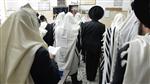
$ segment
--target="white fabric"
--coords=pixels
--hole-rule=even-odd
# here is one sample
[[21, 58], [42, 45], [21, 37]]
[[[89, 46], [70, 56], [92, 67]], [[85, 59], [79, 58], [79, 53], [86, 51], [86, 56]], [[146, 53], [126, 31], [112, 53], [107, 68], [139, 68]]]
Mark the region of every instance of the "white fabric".
[[[116, 15], [111, 25], [111, 29], [112, 27], [113, 31], [115, 27], [115, 31], [111, 33], [113, 34], [111, 35], [115, 35], [111, 38], [111, 44], [113, 44], [111, 47], [112, 63], [111, 72], [110, 81], [112, 81], [112, 78], [114, 74], [114, 72], [116, 61], [117, 58], [116, 58], [118, 51], [118, 33], [121, 28], [121, 27], [124, 23], [125, 17], [123, 14], [119, 13], [117, 14]], [[113, 39], [114, 37], [114, 41]]]
[[[66, 13], [62, 12], [58, 14], [54, 22], [55, 23], [54, 30], [54, 34], [58, 33], [60, 30], [61, 32], [61, 30], [63, 23], [65, 14]], [[53, 46], [56, 46], [56, 38], [55, 40]], [[55, 39], [56, 37], [56, 35], [54, 35]]]
[[76, 20], [78, 24], [82, 22], [83, 22], [82, 19], [82, 17], [80, 13], [76, 13], [75, 16], [75, 20]]
[[45, 28], [46, 28], [47, 24], [46, 22], [41, 22], [41, 24], [39, 28], [40, 31], [40, 35], [42, 38], [46, 35], [47, 31]]
[[[116, 14], [116, 15], [112, 22], [111, 27], [112, 28], [120, 25], [124, 22], [125, 18], [125, 16], [121, 13], [120, 13]], [[119, 27], [118, 26], [118, 28], [119, 28]]]
[[124, 78], [123, 83], [124, 84], [150, 84], [150, 35], [145, 35], [147, 36], [143, 36], [139, 37], [136, 39], [130, 42], [129, 43], [128, 56], [127, 65]]
[[56, 47], [61, 47], [61, 48], [56, 56], [56, 60], [58, 64], [59, 68], [59, 70], [64, 71], [64, 70], [68, 70], [72, 71], [70, 73], [70, 75], [76, 72], [77, 72], [79, 60], [75, 51], [76, 47], [76, 44], [78, 32], [80, 27], [75, 21], [72, 13], [68, 12], [65, 16], [63, 21], [64, 23], [63, 25], [59, 26], [59, 30], [54, 32], [56, 33], [55, 34], [56, 38], [55, 37], [56, 43]]
[[[112, 67], [114, 66], [113, 61], [113, 59], [114, 55], [113, 57], [114, 49], [116, 50], [114, 44], [116, 44], [116, 40], [115, 42], [116, 36], [115, 37], [116, 33], [116, 30], [119, 30], [121, 25], [123, 24], [125, 17], [120, 13], [116, 15], [111, 25], [111, 28], [106, 29], [106, 31], [105, 31], [103, 40], [104, 42], [103, 41], [103, 46], [102, 48], [104, 52], [103, 54], [104, 58], [104, 66], [103, 75], [102, 84], [105, 84], [109, 82], [108, 80], [110, 79], [111, 81], [111, 77], [113, 74]], [[107, 81], [106, 78], [106, 77], [109, 77]], [[110, 73], [107, 71], [111, 71]], [[108, 45], [109, 40], [110, 42]], [[109, 53], [109, 55], [106, 54]], [[110, 38], [109, 36], [110, 33]], [[106, 39], [107, 38], [109, 39]]]
[[123, 44], [134, 39], [137, 34], [138, 36], [138, 31], [140, 24], [139, 20], [138, 20], [133, 11], [131, 11], [128, 15], [126, 19], [120, 19], [120, 22], [119, 19], [117, 24], [116, 25], [115, 37], [114, 35], [115, 39], [114, 40], [114, 48], [111, 50], [113, 50], [112, 53], [113, 55], [112, 62], [113, 66], [112, 64], [111, 77], [111, 81], [113, 81], [112, 77], [113, 77], [115, 69], [116, 62], [117, 56], [116, 58], [119, 49], [123, 46]]
[[124, 43], [134, 39], [135, 36], [138, 35], [138, 31], [140, 24], [139, 20], [137, 18], [134, 13], [134, 11], [132, 11], [128, 16], [124, 22], [124, 24], [123, 24], [119, 34], [118, 40], [119, 38], [119, 50], [121, 48]]
[[[115, 18], [114, 19], [113, 23], [111, 25], [111, 32], [112, 32], [110, 36], [111, 42], [108, 50], [111, 50], [109, 51], [110, 53], [110, 59], [108, 59], [107, 55], [106, 57], [104, 52], [104, 56], [105, 62], [104, 65], [103, 80], [103, 84], [106, 84], [106, 76], [109, 75], [110, 79], [110, 81], [114, 80], [112, 79], [114, 72], [116, 60], [117, 52], [118, 54], [118, 49], [120, 49], [124, 43], [134, 39], [135, 36], [138, 35], [138, 31], [140, 23], [136, 17], [133, 11], [127, 16], [126, 20], [125, 17], [121, 14], [117, 14]], [[110, 72], [111, 70], [111, 74], [106, 74], [108, 73], [107, 71], [107, 67], [109, 66], [111, 67]], [[112, 62], [112, 63], [109, 63], [113, 65], [108, 65], [109, 62], [111, 62], [111, 61], [108, 60], [112, 60]], [[103, 39], [104, 41], [107, 39]], [[105, 49], [105, 46], [104, 47]]]
[[58, 14], [55, 20], [55, 25], [57, 26], [63, 24], [63, 21], [65, 14], [66, 13], [62, 12]]
[[39, 28], [41, 38], [42, 37], [43, 38], [46, 34], [48, 31], [45, 29], [47, 25], [47, 22], [41, 22], [41, 24]]
[[86, 15], [82, 17], [82, 21], [83, 23], [91, 21], [90, 17], [87, 15]]
[[19, 10], [8, 17], [7, 19], [2, 25], [0, 29], [0, 84], [33, 84], [33, 80], [32, 82], [30, 78], [30, 70], [32, 63], [34, 59], [34, 56], [36, 52], [44, 43], [40, 36], [38, 28], [38, 21], [36, 16], [36, 12], [31, 8], [29, 4], [27, 4]]
[[[104, 64], [103, 75], [102, 79], [103, 77], [102, 82], [102, 84], [107, 84], [105, 83], [109, 82], [110, 73], [108, 72], [110, 69], [111, 63], [109, 62], [111, 62], [109, 58], [111, 58], [110, 52], [111, 42], [110, 43], [111, 39], [111, 35], [112, 31], [111, 33], [111, 28], [107, 28], [104, 34], [104, 39], [103, 37], [104, 42], [103, 43], [103, 48], [102, 46], [104, 53], [103, 52], [104, 60]], [[106, 78], [108, 75], [108, 80], [106, 80]], [[110, 35], [110, 36], [109, 37], [109, 35]], [[108, 38], [108, 39], [107, 40], [107, 38]]]

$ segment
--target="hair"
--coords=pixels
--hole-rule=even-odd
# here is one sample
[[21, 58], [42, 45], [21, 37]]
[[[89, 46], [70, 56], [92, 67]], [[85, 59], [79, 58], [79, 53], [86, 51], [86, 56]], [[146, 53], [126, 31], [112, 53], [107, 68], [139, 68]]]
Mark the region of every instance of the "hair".
[[104, 11], [102, 7], [98, 6], [94, 6], [89, 10], [88, 14], [91, 19], [97, 21], [103, 17], [104, 15]]
[[37, 18], [39, 15], [39, 13], [36, 13]]
[[47, 20], [45, 16], [43, 15], [41, 15], [40, 18], [41, 22], [42, 22], [46, 21], [47, 23]]
[[36, 13], [36, 14], [38, 21], [39, 25], [41, 22], [39, 18], [39, 13]]

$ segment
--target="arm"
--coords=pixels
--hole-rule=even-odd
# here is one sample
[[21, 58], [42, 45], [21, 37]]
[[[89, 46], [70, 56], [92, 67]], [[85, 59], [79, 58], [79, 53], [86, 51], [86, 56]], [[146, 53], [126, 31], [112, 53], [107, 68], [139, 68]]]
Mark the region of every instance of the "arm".
[[35, 84], [57, 84], [60, 79], [58, 72], [58, 70], [57, 66], [54, 61], [50, 59], [49, 54], [47, 50], [45, 48], [41, 47], [36, 53], [35, 56], [34, 61], [31, 68], [30, 72]]

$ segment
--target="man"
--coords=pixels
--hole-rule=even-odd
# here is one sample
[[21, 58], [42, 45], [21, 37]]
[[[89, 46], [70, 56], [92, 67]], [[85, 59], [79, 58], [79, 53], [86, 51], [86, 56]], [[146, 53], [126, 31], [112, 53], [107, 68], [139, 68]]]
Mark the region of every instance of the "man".
[[135, 13], [135, 14], [140, 21], [141, 22], [141, 26], [139, 28], [140, 33], [139, 34], [135, 39], [125, 44], [123, 48], [122, 48], [118, 54], [117, 60], [116, 67], [114, 74], [113, 80], [111, 84], [150, 84], [150, 68], [149, 64], [150, 60], [150, 34], [149, 36], [150, 30], [150, 14], [149, 10], [150, 10], [149, 6], [150, 2], [149, 0], [136, 0], [132, 3], [132, 7]]
[[49, 53], [46, 48], [47, 48], [41, 37], [38, 29], [39, 25], [36, 13], [31, 7], [29, 4], [27, 4], [19, 9], [19, 10], [11, 14], [2, 25], [0, 28], [0, 75], [0, 84], [57, 84], [60, 79], [58, 72], [58, 69], [55, 63], [52, 59], [50, 59]]
[[98, 20], [102, 18], [104, 14], [104, 11], [102, 7], [98, 6], [95, 6], [91, 8], [88, 13], [89, 16], [92, 20], [88, 22], [82, 23], [81, 26], [81, 38], [80, 36], [81, 40], [81, 47], [83, 56], [85, 57], [84, 60], [86, 64], [86, 71], [87, 81], [88, 79], [89, 83], [92, 82], [96, 81], [95, 80], [96, 75], [98, 66], [99, 66], [100, 59], [102, 51], [101, 50], [102, 43], [101, 41], [103, 37], [104, 36], [102, 36], [105, 30], [105, 25], [98, 21]]
[[46, 42], [48, 46], [53, 46], [54, 42], [54, 24], [53, 23], [49, 24], [47, 21], [46, 17], [43, 15], [40, 16], [41, 25], [39, 29], [42, 30], [46, 30], [47, 31], [43, 37], [44, 41]]
[[59, 51], [56, 55], [55, 59], [58, 63], [59, 70], [61, 71], [68, 70], [70, 71], [69, 75], [70, 75], [72, 80], [72, 84], [82, 84], [82, 81], [78, 81], [77, 79], [77, 75], [79, 64], [79, 59], [78, 54], [79, 54], [76, 50], [76, 45], [78, 32], [80, 27], [76, 22], [72, 13], [68, 12], [64, 17], [63, 22], [64, 20], [64, 23], [56, 26], [55, 36], [55, 40], [56, 44], [55, 42], [56, 47], [61, 47]]

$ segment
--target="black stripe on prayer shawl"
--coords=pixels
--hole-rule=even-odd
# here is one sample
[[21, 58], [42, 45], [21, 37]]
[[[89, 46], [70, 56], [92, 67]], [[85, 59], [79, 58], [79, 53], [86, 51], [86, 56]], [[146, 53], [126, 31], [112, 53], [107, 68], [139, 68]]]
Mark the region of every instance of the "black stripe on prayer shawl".
[[[55, 42], [55, 30], [53, 26], [53, 39]], [[54, 46], [54, 41], [53, 44]]]
[[109, 78], [108, 74], [107, 76], [106, 74], [106, 84], [110, 81]]
[[[103, 46], [103, 48], [104, 52], [103, 50], [104, 55], [103, 53], [103, 57], [102, 61], [103, 59], [101, 67], [103, 67], [103, 72], [104, 72], [105, 69], [106, 73], [105, 74], [103, 73], [103, 78], [104, 76], [103, 80], [104, 78], [103, 83], [106, 84], [110, 82], [111, 65], [112, 62], [111, 57], [111, 49], [110, 51], [111, 43], [111, 36], [112, 32], [111, 28], [107, 28], [109, 29], [106, 29], [106, 33], [104, 37], [105, 39], [103, 43], [104, 48]], [[104, 59], [105, 58], [107, 59]]]
[[[114, 47], [114, 35], [115, 35], [115, 29], [117, 28], [116, 27], [113, 29], [113, 32], [112, 31], [110, 27], [110, 33], [113, 33], [113, 35], [112, 36], [110, 36], [109, 41], [113, 43], [110, 43], [111, 49], [109, 48], [109, 56], [108, 56], [108, 62], [107, 62], [107, 72], [106, 72], [106, 77], [109, 77], [107, 78], [107, 83], [110, 83], [111, 69], [112, 68], [112, 51], [111, 50], [113, 50], [113, 47]], [[111, 39], [111, 38], [113, 38]], [[107, 37], [107, 36], [106, 37]], [[112, 41], [111, 41], [112, 40]]]
[[104, 84], [107, 84], [106, 80]]
[[[112, 43], [111, 45], [111, 38], [112, 36], [113, 39], [112, 39], [114, 43], [114, 36], [115, 34], [113, 32], [113, 35], [111, 36], [111, 33], [112, 35], [112, 30], [110, 27], [108, 30], [107, 28], [107, 33], [105, 37], [106, 38], [105, 45], [104, 53], [107, 53], [103, 55], [107, 55], [106, 56], [105, 62], [106, 64], [104, 68], [106, 68], [106, 74], [103, 74], [106, 76], [106, 80], [104, 80], [104, 82], [105, 84], [110, 83], [111, 67], [112, 65], [112, 58], [111, 51], [112, 53], [111, 48], [113, 45]], [[113, 31], [114, 32], [116, 30]]]
[[[117, 58], [115, 67], [114, 74], [112, 79], [111, 84], [122, 84], [123, 81], [126, 68], [126, 64], [127, 66], [126, 62], [123, 67], [122, 64], [123, 60], [127, 61], [128, 53], [126, 53], [129, 47], [129, 44], [127, 44], [123, 46], [119, 51], [117, 55]], [[121, 54], [124, 53], [126, 54]]]
[[[106, 47], [108, 51], [106, 51], [107, 55], [107, 59], [106, 62], [107, 60], [106, 64], [107, 63], [106, 76], [106, 81], [107, 83], [110, 82], [110, 78], [109, 80], [110, 75], [110, 71], [111, 63], [110, 54], [110, 50], [111, 42], [110, 44], [111, 40], [110, 42], [111, 38], [111, 29], [112, 28], [108, 29], [108, 35], [106, 35], [106, 41], [107, 39], [106, 46]], [[108, 44], [107, 45], [107, 43], [108, 43]]]
[[[114, 42], [115, 42], [114, 38], [115, 40], [115, 34], [116, 28], [115, 26], [113, 33], [113, 47], [114, 47]], [[114, 48], [113, 48], [113, 49], [114, 49]]]
[[101, 58], [100, 69], [101, 70], [105, 69], [104, 68], [103, 64], [104, 66], [104, 56], [102, 54]]
[[109, 55], [106, 49], [104, 50], [107, 52], [105, 52], [107, 56]]
[[109, 36], [110, 39], [111, 35], [111, 28], [107, 29], [107, 35], [105, 36]]
[[106, 36], [106, 39], [109, 46], [110, 44], [110, 37]]

